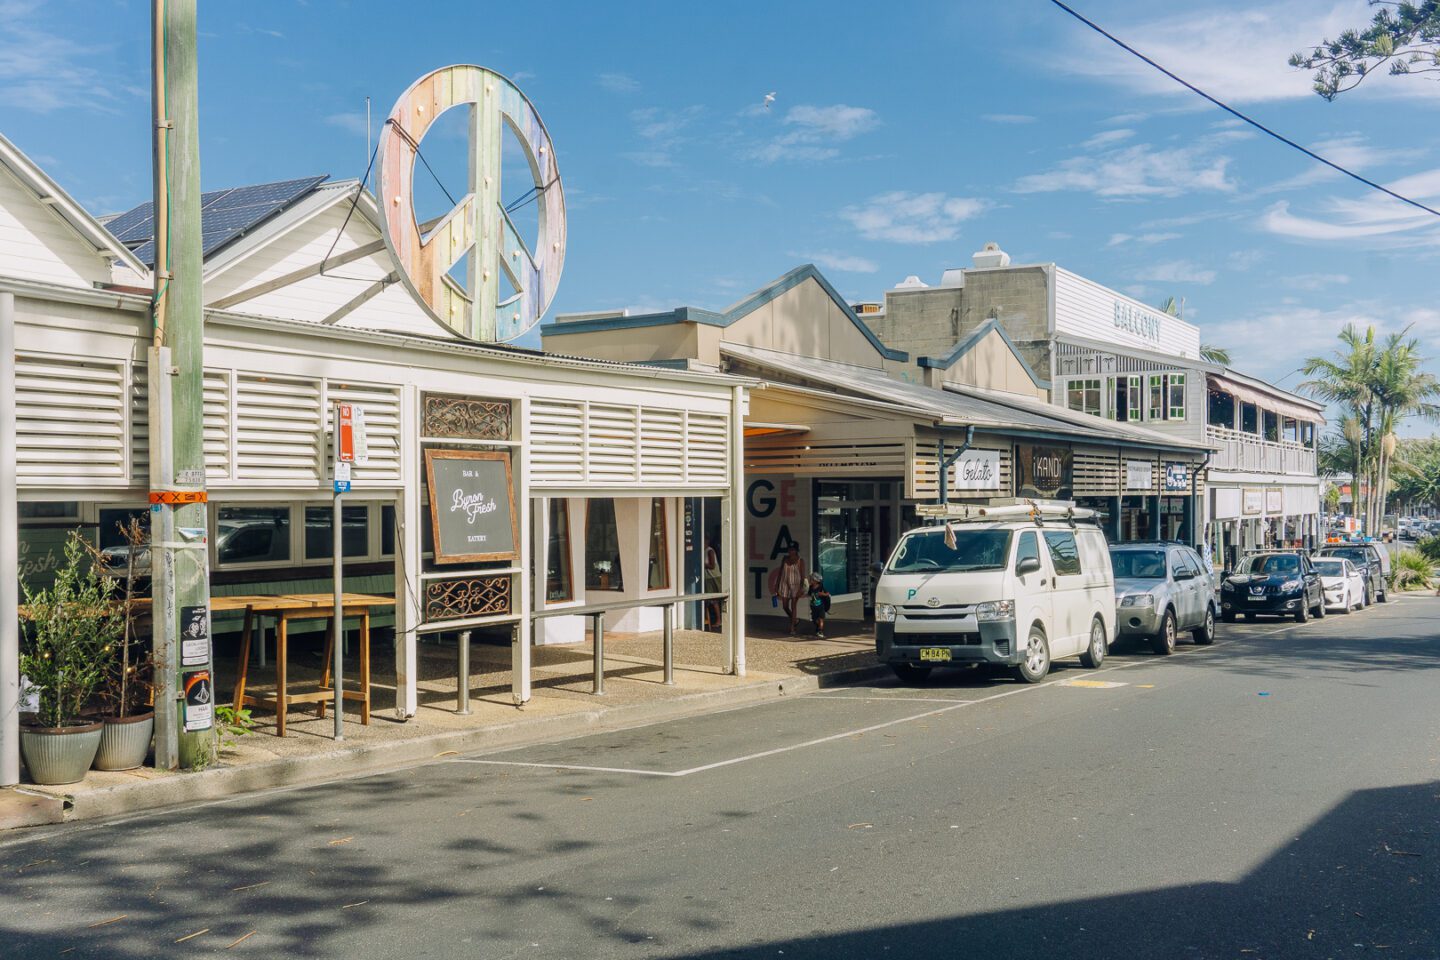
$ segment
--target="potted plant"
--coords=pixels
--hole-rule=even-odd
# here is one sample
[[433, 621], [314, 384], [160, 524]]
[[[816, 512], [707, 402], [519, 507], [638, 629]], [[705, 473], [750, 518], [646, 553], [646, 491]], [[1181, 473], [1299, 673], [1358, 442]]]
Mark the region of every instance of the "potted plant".
[[123, 627], [119, 644], [119, 657], [112, 657], [100, 692], [102, 732], [99, 748], [94, 760], [94, 768], [103, 771], [131, 770], [142, 766], [148, 754], [154, 730], [152, 662], [137, 633], [137, 622], [145, 611], [136, 595], [138, 579], [149, 576], [149, 526], [139, 518], [133, 517], [117, 525], [125, 544], [100, 553], [98, 557], [107, 574], [121, 575], [121, 612]]
[[116, 581], [100, 572], [85, 541], [74, 531], [64, 546], [64, 558], [49, 589], [25, 589], [26, 611], [31, 629], [21, 651], [20, 666], [36, 698], [36, 712], [21, 726], [20, 747], [31, 777], [38, 784], [56, 785], [79, 782], [91, 766], [101, 741], [102, 723], [84, 718], [85, 710], [104, 679], [124, 625], [113, 597]]

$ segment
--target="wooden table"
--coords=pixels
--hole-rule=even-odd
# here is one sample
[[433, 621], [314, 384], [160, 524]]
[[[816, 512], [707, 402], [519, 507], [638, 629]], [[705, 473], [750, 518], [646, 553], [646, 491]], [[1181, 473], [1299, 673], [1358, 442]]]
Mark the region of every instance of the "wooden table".
[[[319, 717], [324, 717], [327, 703], [334, 699], [334, 692], [330, 689], [332, 648], [345, 617], [359, 617], [360, 690], [343, 690], [343, 698], [360, 702], [362, 723], [368, 725], [370, 714], [370, 660], [369, 629], [371, 608], [395, 605], [394, 598], [376, 595], [346, 593], [342, 595], [342, 607], [337, 628], [333, 594], [315, 594], [261, 595], [214, 597], [211, 602], [212, 611], [244, 611], [245, 615], [233, 702], [236, 709], [251, 705], [274, 709], [277, 719], [277, 736], [285, 736], [287, 709], [293, 703], [316, 703]], [[288, 626], [291, 620], [324, 619], [328, 621], [323, 674], [317, 691], [290, 694], [287, 689]], [[276, 689], [274, 695], [246, 693], [249, 654], [257, 619], [267, 615], [276, 617]]]

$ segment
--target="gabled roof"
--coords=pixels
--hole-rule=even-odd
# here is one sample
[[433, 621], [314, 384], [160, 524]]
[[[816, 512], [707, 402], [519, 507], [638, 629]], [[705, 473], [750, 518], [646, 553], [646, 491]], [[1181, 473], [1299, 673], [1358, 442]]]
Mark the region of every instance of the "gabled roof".
[[996, 318], [991, 318], [986, 320], [968, 336], [957, 344], [950, 353], [940, 358], [924, 356], [917, 358], [917, 363], [920, 367], [947, 370], [974, 348], [991, 332], [998, 333], [1015, 359], [1022, 367], [1037, 388], [1048, 390], [1051, 386], [1050, 382], [1039, 377], [1028, 362], [1020, 355], [1012, 339]]
[[109, 229], [87, 211], [8, 139], [0, 134], [0, 163], [25, 186], [36, 194], [37, 198], [56, 212], [79, 236], [99, 253], [108, 253], [119, 259], [139, 275], [148, 276], [148, 269]]
[[827, 389], [838, 395], [856, 395], [924, 413], [945, 426], [972, 426], [989, 432], [1178, 451], [1204, 452], [1208, 446], [1053, 406], [1047, 403], [997, 391], [949, 386], [944, 390], [895, 379], [873, 368], [787, 354], [761, 348], [729, 343], [720, 345], [722, 354], [778, 383], [802, 383]]
[[542, 336], [554, 336], [683, 323], [695, 323], [727, 327], [762, 307], [807, 280], [813, 279], [878, 353], [882, 358], [901, 361], [908, 360], [908, 354], [885, 346], [813, 264], [804, 264], [790, 271], [720, 312], [691, 307], [678, 307], [671, 311], [631, 316], [590, 318], [544, 324], [540, 329]]

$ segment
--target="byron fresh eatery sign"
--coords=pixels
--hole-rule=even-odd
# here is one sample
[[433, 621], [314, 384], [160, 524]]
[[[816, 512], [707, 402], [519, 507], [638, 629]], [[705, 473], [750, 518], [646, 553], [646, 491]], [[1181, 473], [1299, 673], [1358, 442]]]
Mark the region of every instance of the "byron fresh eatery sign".
[[426, 450], [425, 456], [435, 563], [507, 561], [516, 559], [518, 541], [509, 455], [503, 452], [438, 450]]

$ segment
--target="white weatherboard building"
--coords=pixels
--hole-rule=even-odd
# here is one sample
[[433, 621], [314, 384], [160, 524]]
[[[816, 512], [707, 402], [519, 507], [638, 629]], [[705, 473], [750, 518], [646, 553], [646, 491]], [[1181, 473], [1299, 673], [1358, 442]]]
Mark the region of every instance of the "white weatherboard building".
[[[259, 191], [284, 197], [259, 220], [207, 247], [204, 423], [212, 595], [329, 591], [330, 587], [330, 409], [337, 399], [362, 404], [369, 427], [369, 464], [355, 467], [344, 516], [347, 591], [393, 594], [397, 712], [408, 717], [417, 711], [417, 649], [422, 635], [496, 629], [512, 639], [514, 700], [529, 700], [531, 644], [583, 639], [584, 616], [534, 620], [536, 614], [591, 604], [701, 592], [698, 572], [707, 545], [721, 558], [723, 592], [736, 591], [740, 545], [739, 499], [748, 380], [712, 372], [667, 370], [462, 342], [435, 325], [398, 283], [382, 284], [377, 295], [356, 296], [395, 271], [380, 240], [372, 200], [353, 181], [331, 184], [315, 177]], [[147, 510], [149, 449], [146, 353], [152, 338], [144, 240], [126, 243], [85, 211], [17, 149], [0, 137], [0, 323], [15, 347], [0, 357], [0, 389], [11, 392], [17, 417], [0, 428], [0, 454], [16, 463], [18, 510], [18, 556], [6, 556], [0, 576], [43, 584], [71, 529], [108, 546], [116, 521]], [[425, 484], [425, 451], [488, 450], [507, 459], [517, 537], [515, 556], [506, 562], [445, 565], [435, 558]], [[732, 671], [744, 672], [743, 634], [735, 617], [726, 616], [722, 643]], [[653, 608], [611, 615], [611, 629], [656, 629], [662, 613]], [[706, 543], [686, 525], [702, 513], [713, 518]], [[143, 212], [110, 220], [120, 226], [144, 220]], [[3, 737], [16, 736], [12, 715], [0, 727]], [[236, 628], [217, 618], [217, 634]], [[221, 648], [216, 669], [229, 666]]]
[[884, 308], [864, 317], [886, 345], [928, 358], [945, 357], [985, 322], [1001, 325], [1034, 369], [1048, 372], [1051, 403], [1211, 448], [1205, 471], [1188, 480], [1180, 469], [1152, 471], [1144, 462], [1128, 464], [1118, 528], [1123, 539], [1181, 537], [1186, 529], [1186, 497], [1193, 493], [1203, 512], [1204, 543], [1222, 568], [1238, 552], [1277, 542], [1314, 541], [1320, 531], [1320, 482], [1316, 472], [1316, 445], [1323, 420], [1322, 405], [1201, 357], [1198, 327], [1052, 264], [1014, 265], [1000, 248], [991, 243], [974, 256], [975, 266], [945, 271], [939, 287], [918, 287], [908, 281], [887, 293]]

